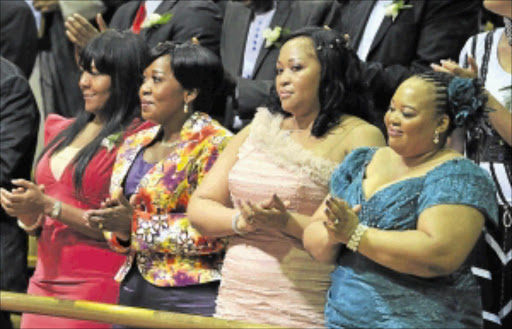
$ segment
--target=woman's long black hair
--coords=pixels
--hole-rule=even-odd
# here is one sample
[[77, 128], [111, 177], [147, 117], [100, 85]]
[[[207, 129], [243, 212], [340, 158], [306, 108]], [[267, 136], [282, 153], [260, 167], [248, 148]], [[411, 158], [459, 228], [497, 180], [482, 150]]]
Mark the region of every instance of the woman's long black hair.
[[[111, 76], [110, 96], [101, 112], [102, 118], [105, 122], [100, 132], [90, 143], [80, 150], [72, 162], [73, 168], [73, 181], [75, 185], [75, 191], [79, 196], [82, 191], [82, 179], [87, 165], [100, 149], [102, 140], [112, 134], [121, 132], [129, 126], [136, 117], [140, 117], [140, 102], [138, 93], [142, 80], [142, 73], [147, 64], [148, 49], [143, 39], [129, 31], [119, 32], [112, 29], [101, 33], [91, 40], [80, 53], [79, 64], [84, 71], [92, 72], [92, 65], [93, 61], [98, 72]], [[39, 158], [52, 148], [51, 154], [68, 146], [84, 128], [87, 124], [94, 119], [94, 114], [81, 110], [72, 124], [60, 133], [45, 147]]]
[[[372, 108], [373, 104], [369, 100], [368, 92], [364, 84], [359, 69], [359, 59], [354, 51], [348, 47], [346, 40], [335, 31], [318, 27], [306, 27], [296, 31], [285, 37], [283, 45], [288, 41], [300, 37], [312, 39], [315, 52], [321, 66], [321, 72], [319, 89], [320, 111], [313, 124], [311, 134], [316, 137], [321, 137], [333, 127], [338, 124], [343, 114], [350, 114], [371, 122], [374, 121]], [[267, 106], [272, 113], [290, 114], [284, 112], [274, 84], [271, 91]]]

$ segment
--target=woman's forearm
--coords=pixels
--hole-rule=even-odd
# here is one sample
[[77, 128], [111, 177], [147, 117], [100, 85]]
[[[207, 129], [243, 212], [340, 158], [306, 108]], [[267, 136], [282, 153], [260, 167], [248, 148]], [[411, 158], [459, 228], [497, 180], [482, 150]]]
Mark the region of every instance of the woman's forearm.
[[[91, 238], [99, 241], [103, 241], [104, 239], [102, 231], [91, 227], [87, 225], [87, 221], [83, 218], [85, 210], [69, 205], [70, 204], [61, 203], [61, 208], [60, 213], [55, 219], [65, 224], [71, 228]], [[58, 200], [52, 197], [47, 196], [44, 205], [44, 215], [51, 216], [55, 204]]]
[[389, 231], [370, 228], [365, 233], [361, 239], [357, 253], [358, 252], [379, 264], [396, 271], [402, 273], [410, 274], [422, 277], [433, 277], [442, 276], [450, 274], [457, 269], [460, 265], [447, 248], [438, 245], [436, 239], [424, 232], [418, 230], [398, 231]]
[[281, 231], [300, 240], [302, 240], [305, 228], [311, 223], [311, 217], [297, 213], [289, 213], [289, 217], [285, 227]]
[[342, 247], [342, 244], [333, 240], [324, 225], [323, 221], [318, 220], [307, 226], [304, 231], [303, 238], [304, 248], [316, 259], [322, 262], [330, 263], [334, 263], [336, 259], [336, 256]]
[[489, 118], [494, 128], [505, 142], [509, 145], [512, 145], [512, 113], [510, 112], [500, 103], [491, 95], [489, 94], [487, 106], [493, 110], [489, 114]]
[[187, 214], [192, 226], [202, 234], [212, 238], [224, 237], [235, 234], [232, 227], [233, 216], [239, 212], [235, 209], [227, 207], [215, 201], [199, 197], [193, 195], [189, 203], [187, 210]]

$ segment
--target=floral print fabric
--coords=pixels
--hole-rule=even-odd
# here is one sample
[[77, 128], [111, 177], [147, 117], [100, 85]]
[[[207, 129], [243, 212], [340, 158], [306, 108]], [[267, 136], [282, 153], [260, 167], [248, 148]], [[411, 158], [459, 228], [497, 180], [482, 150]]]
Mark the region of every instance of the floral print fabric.
[[[129, 248], [122, 247], [113, 234], [106, 231], [105, 235], [114, 251], [129, 253], [127, 259], [116, 276], [116, 280], [122, 281], [135, 261], [140, 272], [145, 279], [158, 286], [183, 286], [220, 280], [220, 266], [224, 244], [223, 240], [210, 238], [200, 235], [190, 224], [186, 215], [186, 210], [190, 197], [229, 140], [232, 134], [204, 113], [194, 113], [184, 125], [180, 134], [180, 141], [173, 152], [163, 160], [155, 164], [143, 177], [139, 183], [136, 193], [136, 207], [132, 223], [131, 243]], [[120, 149], [114, 166], [111, 184], [111, 195], [116, 198], [119, 194], [125, 178], [138, 153], [153, 141], [160, 130], [160, 125], [140, 132], [127, 140]]]

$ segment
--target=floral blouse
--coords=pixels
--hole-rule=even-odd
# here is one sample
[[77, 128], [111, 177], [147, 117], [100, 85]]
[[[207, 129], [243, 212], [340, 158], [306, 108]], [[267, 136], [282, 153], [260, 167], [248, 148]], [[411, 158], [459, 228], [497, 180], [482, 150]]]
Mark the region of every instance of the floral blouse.
[[[132, 223], [131, 241], [129, 247], [122, 247], [112, 232], [105, 232], [105, 236], [113, 250], [123, 253], [128, 253], [128, 257], [116, 276], [116, 280], [122, 281], [135, 261], [142, 276], [151, 283], [160, 286], [184, 286], [220, 280], [220, 267], [225, 241], [218, 239], [211, 239], [198, 233], [190, 224], [186, 215], [186, 210], [190, 197], [226, 145], [232, 134], [218, 123], [205, 114], [196, 112], [185, 123], [180, 134], [180, 141], [173, 152], [152, 167], [140, 180], [136, 193], [137, 202]], [[140, 132], [125, 141], [119, 150], [112, 174], [110, 190], [112, 197], [117, 197], [124, 183], [126, 176], [138, 153], [153, 141], [160, 129], [159, 125]]]

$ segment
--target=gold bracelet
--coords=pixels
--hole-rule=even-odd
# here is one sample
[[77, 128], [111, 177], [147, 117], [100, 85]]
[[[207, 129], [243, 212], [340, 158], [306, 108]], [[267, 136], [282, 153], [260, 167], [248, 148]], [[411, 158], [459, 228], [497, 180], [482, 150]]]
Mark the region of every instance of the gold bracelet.
[[355, 230], [351, 236], [347, 244], [346, 247], [354, 252], [357, 252], [360, 241], [363, 235], [369, 227], [363, 224], [359, 223]]

